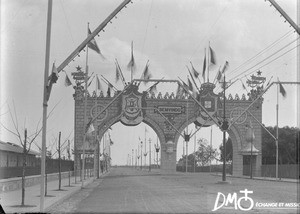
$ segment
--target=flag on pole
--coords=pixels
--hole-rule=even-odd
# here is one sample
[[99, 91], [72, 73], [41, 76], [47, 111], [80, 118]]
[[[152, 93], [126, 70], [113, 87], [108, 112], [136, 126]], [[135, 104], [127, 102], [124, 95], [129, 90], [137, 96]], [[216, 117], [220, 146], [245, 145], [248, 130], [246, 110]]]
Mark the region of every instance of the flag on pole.
[[229, 68], [229, 64], [228, 61], [226, 61], [222, 69], [222, 73], [223, 75], [228, 68]]
[[[149, 71], [149, 66], [148, 61], [145, 67], [142, 75], [142, 79], [147, 80], [149, 80], [152, 76], [150, 72]], [[145, 84], [147, 83], [146, 81]]]
[[149, 88], [149, 92], [152, 93], [156, 93], [157, 92], [157, 88], [156, 85], [158, 84], [154, 84]]
[[66, 73], [64, 85], [67, 87], [71, 85], [72, 85], [72, 84], [67, 74], [68, 73]]
[[193, 73], [196, 78], [198, 78], [199, 74], [199, 72], [197, 72], [192, 63], [193, 62], [189, 62], [191, 63]]
[[287, 94], [286, 95], [286, 91], [280, 82], [279, 83], [279, 91], [282, 95], [284, 98], [285, 98]]
[[92, 117], [89, 122], [87, 124], [86, 133], [90, 133], [94, 131], [95, 131], [92, 121]]
[[[88, 46], [88, 47], [96, 52], [101, 55], [102, 55], [102, 54], [97, 44], [95, 39], [93, 37], [93, 39], [89, 41]], [[88, 27], [88, 33], [90, 36], [91, 32], [90, 29]]]
[[120, 74], [118, 65], [116, 63], [116, 78], [115, 82], [117, 83], [120, 79]]
[[127, 69], [130, 70], [135, 71], [136, 67], [133, 53], [133, 40], [131, 43], [131, 58], [127, 66]]
[[217, 81], [220, 82], [222, 77], [222, 72], [220, 70], [220, 68], [219, 68], [217, 76]]
[[99, 91], [103, 91], [101, 86], [100, 81], [98, 77], [98, 74], [96, 77], [96, 82], [97, 88]]
[[209, 46], [210, 59], [210, 63], [214, 65], [216, 65], [216, 60], [215, 53], [211, 47]]
[[192, 83], [189, 78], [187, 78], [188, 80], [188, 88], [190, 91], [194, 91], [194, 88]]
[[242, 86], [245, 91], [246, 89], [246, 88], [243, 82], [241, 81], [242, 82]]
[[111, 95], [111, 90], [113, 89], [113, 85], [109, 82], [106, 84], [108, 84], [107, 95], [109, 98]]
[[51, 76], [50, 83], [51, 84], [56, 83], [58, 79], [58, 73], [57, 69], [55, 65], [55, 63], [53, 63]]
[[205, 49], [205, 54], [203, 64], [203, 69], [202, 76], [204, 81], [205, 81], [205, 77], [206, 65], [206, 51]]

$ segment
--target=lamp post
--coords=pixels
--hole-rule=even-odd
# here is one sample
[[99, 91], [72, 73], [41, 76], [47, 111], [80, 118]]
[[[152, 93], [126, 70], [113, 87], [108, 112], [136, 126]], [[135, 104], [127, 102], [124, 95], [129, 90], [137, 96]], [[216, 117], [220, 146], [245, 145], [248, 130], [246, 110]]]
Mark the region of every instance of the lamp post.
[[142, 171], [142, 161], [143, 151], [142, 153], [143, 142], [141, 140], [141, 156], [140, 154], [141, 160], [141, 164], [140, 168]]
[[246, 142], [251, 145], [250, 154], [250, 179], [254, 178], [253, 177], [253, 165], [252, 161], [253, 153], [253, 142], [255, 138], [255, 137], [251, 121], [250, 120], [250, 125], [246, 132]]
[[158, 141], [156, 145], [155, 143], [156, 157], [157, 155], [156, 159], [157, 163], [157, 167], [158, 169], [158, 164], [159, 158], [158, 160], [158, 155], [160, 148], [158, 144]]
[[134, 163], [134, 149], [132, 149], [132, 163], [131, 164], [133, 169]]
[[151, 138], [149, 138], [149, 171], [151, 171]]

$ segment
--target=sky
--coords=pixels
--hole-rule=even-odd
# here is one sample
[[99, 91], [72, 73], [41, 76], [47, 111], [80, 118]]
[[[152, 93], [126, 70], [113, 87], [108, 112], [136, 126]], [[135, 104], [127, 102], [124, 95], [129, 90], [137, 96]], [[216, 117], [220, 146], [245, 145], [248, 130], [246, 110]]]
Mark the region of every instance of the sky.
[[[293, 29], [268, 2], [261, 0], [242, 1], [235, 0], [134, 0], [116, 16], [95, 39], [106, 59], [102, 59], [96, 52], [89, 51], [89, 71], [104, 76], [114, 84], [118, 89], [122, 89], [122, 83], [115, 83], [115, 57], [118, 61], [128, 82], [131, 74], [125, 68], [130, 60], [132, 40], [134, 45], [134, 55], [137, 67], [134, 77], [139, 78], [148, 60], [150, 65], [149, 70], [155, 79], [176, 79], [181, 78], [186, 80], [188, 72], [186, 66], [192, 62], [197, 71], [202, 72], [204, 53], [209, 44], [216, 54], [217, 64], [210, 72], [210, 79], [214, 78], [219, 67], [224, 65], [225, 61], [229, 61], [229, 68], [226, 72], [226, 79], [233, 81], [240, 78], [226, 93], [242, 95], [248, 92], [243, 89], [240, 79], [246, 84], [246, 79], [260, 70], [267, 80], [297, 81], [296, 41], [297, 36]], [[45, 59], [47, 12], [47, 1], [35, 0], [1, 0], [1, 68], [0, 79], [1, 83], [0, 106], [1, 123], [8, 129], [15, 132], [9, 112], [16, 113], [20, 132], [24, 131], [25, 126], [32, 135], [41, 124]], [[58, 67], [87, 36], [87, 22], [92, 31], [123, 1], [120, 0], [53, 0], [50, 60], [50, 71], [53, 62]], [[48, 112], [54, 109], [47, 122], [47, 147], [55, 150], [58, 134], [61, 130], [63, 142], [69, 138], [73, 143], [74, 129], [74, 112], [73, 87], [64, 87], [65, 73], [61, 72], [58, 81], [53, 87], [48, 106]], [[145, 139], [145, 126], [148, 131], [146, 135], [147, 141], [151, 138], [152, 144], [158, 140], [152, 129], [143, 123], [134, 127], [127, 127], [118, 123], [112, 126], [111, 137], [115, 144], [111, 148], [113, 164], [126, 164], [128, 156], [137, 146], [139, 137]], [[278, 96], [279, 110], [279, 127], [297, 125], [296, 102], [296, 85], [283, 85], [287, 93], [286, 98]], [[276, 105], [277, 87], [273, 86], [264, 94], [263, 111], [263, 123], [268, 126], [276, 126]], [[210, 139], [211, 128], [203, 128], [197, 134], [196, 139], [203, 138], [212, 143], [214, 148], [218, 148], [222, 141], [222, 132], [214, 125]], [[277, 0], [277, 2], [295, 22], [297, 15], [297, 0]], [[76, 70], [76, 66], [85, 67], [85, 52], [81, 52], [64, 70], [69, 75]], [[0, 140], [19, 144], [18, 139], [1, 125], [0, 130]], [[176, 84], [160, 84], [157, 90], [163, 92], [176, 92]], [[182, 156], [182, 138], [177, 145], [177, 160]], [[192, 141], [189, 147], [189, 153], [193, 152], [194, 146]], [[35, 143], [41, 147], [41, 135]], [[95, 85], [94, 81], [89, 89], [91, 93]], [[216, 86], [215, 93], [220, 92], [220, 87]], [[33, 145], [33, 149], [38, 150], [37, 146]]]

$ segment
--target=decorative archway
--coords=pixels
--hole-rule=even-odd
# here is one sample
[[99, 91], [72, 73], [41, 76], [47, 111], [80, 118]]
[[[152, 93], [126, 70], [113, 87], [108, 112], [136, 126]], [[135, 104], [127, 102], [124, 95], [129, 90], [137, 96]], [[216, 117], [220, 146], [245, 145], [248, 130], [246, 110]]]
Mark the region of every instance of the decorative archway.
[[[143, 122], [150, 126], [158, 135], [161, 145], [161, 171], [167, 173], [172, 173], [176, 171], [176, 149], [180, 134], [184, 130], [188, 124], [196, 122], [205, 126], [209, 126], [219, 121], [223, 116], [222, 103], [221, 94], [216, 94], [213, 92], [215, 85], [211, 83], [202, 83], [200, 92], [196, 99], [184, 93], [180, 93], [176, 95], [167, 93], [163, 96], [160, 92], [157, 96], [144, 91], [141, 93], [138, 91], [139, 87], [138, 83], [133, 82], [122, 91], [117, 91], [113, 97], [108, 96], [104, 97], [102, 93], [98, 96], [94, 93], [92, 96], [88, 95], [87, 102], [87, 120], [84, 124], [84, 107], [83, 90], [79, 87], [75, 87], [75, 135], [74, 140], [75, 162], [75, 166], [79, 167], [80, 157], [82, 151], [84, 128], [88, 121], [93, 121], [93, 124], [97, 131], [97, 135], [101, 138], [108, 128], [119, 121], [127, 126], [134, 126]], [[243, 155], [248, 155], [247, 146], [245, 141], [246, 127], [251, 121], [255, 134], [257, 140], [253, 143], [258, 152], [255, 158], [253, 175], [259, 176], [261, 165], [261, 126], [252, 118], [252, 114], [258, 121], [262, 121], [262, 99], [259, 100], [249, 108], [248, 107], [253, 101], [259, 93], [259, 90], [253, 89], [247, 99], [245, 94], [241, 98], [236, 94], [234, 99], [230, 94], [225, 100], [225, 104], [226, 108], [225, 115], [231, 122], [236, 121], [230, 127], [227, 131], [232, 140], [233, 146], [233, 175], [242, 175], [243, 171]], [[246, 112], [241, 116], [240, 115], [246, 108], [251, 114], [251, 115]], [[86, 147], [86, 153], [94, 149]], [[239, 116], [239, 120], [235, 120]]]

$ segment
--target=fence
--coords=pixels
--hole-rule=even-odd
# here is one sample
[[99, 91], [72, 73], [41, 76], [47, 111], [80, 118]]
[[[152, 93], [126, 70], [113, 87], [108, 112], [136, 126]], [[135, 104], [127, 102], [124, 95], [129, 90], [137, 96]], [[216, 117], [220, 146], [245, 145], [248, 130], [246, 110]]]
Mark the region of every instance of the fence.
[[[22, 166], [19, 166], [15, 167], [0, 167], [0, 179], [3, 179], [17, 177], [21, 177], [23, 168]], [[57, 159], [47, 159], [46, 162], [46, 173], [48, 174], [53, 173], [57, 173], [59, 170], [59, 160]], [[41, 170], [40, 163], [38, 160], [36, 166], [30, 166], [26, 167], [25, 172], [25, 176], [39, 175]], [[74, 170], [74, 161], [68, 160], [61, 160], [61, 172], [72, 171]]]
[[[295, 179], [299, 178], [299, 174], [300, 166], [296, 164], [285, 164], [281, 165], [278, 165], [278, 177], [281, 178], [290, 178]], [[261, 171], [262, 169], [262, 177], [276, 177], [276, 165], [262, 165]]]
[[[211, 167], [209, 166], [199, 166], [195, 167], [195, 172], [222, 172], [223, 168], [223, 166], [221, 165], [211, 165]], [[230, 164], [226, 164], [226, 173], [231, 174], [232, 174], [232, 165]], [[186, 171], [186, 167], [185, 166], [181, 166], [177, 165], [176, 170], [181, 172], [185, 172]], [[194, 167], [192, 166], [188, 166], [187, 171], [190, 172], [194, 172]]]

